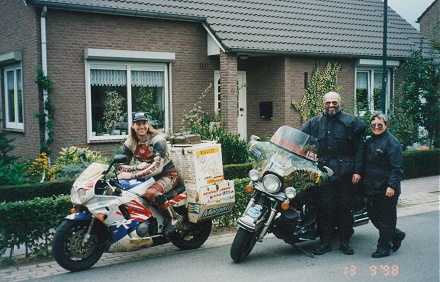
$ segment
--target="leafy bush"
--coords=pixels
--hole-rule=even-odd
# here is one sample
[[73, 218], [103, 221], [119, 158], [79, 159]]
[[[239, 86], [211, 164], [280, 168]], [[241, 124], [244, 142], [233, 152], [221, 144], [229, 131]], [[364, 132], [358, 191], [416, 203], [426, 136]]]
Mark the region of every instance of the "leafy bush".
[[[70, 197], [66, 196], [59, 196], [47, 198], [36, 198], [32, 200], [11, 202], [0, 202], [0, 222], [3, 222], [0, 226], [0, 254], [4, 254], [6, 250], [10, 245], [12, 238], [15, 245], [24, 245], [30, 249], [31, 253], [40, 255], [49, 256], [50, 252], [51, 241], [54, 231], [61, 222], [66, 214], [68, 214], [71, 207]], [[46, 242], [41, 245], [41, 241]]]
[[403, 152], [404, 160], [404, 179], [409, 179], [440, 174], [440, 149], [434, 149], [432, 150], [423, 150], [407, 151]]
[[28, 164], [24, 162], [15, 162], [8, 164], [3, 161], [0, 161], [0, 186], [9, 185], [21, 185], [25, 183], [29, 182], [28, 177]]
[[202, 111], [202, 103], [207, 94], [212, 86], [210, 84], [201, 95], [198, 101], [189, 112], [184, 114], [183, 125], [185, 126], [182, 130], [200, 134], [203, 140], [214, 140], [221, 144], [222, 148], [222, 159], [224, 165], [245, 163], [249, 161], [247, 149], [247, 141], [240, 139], [239, 135], [228, 131], [223, 127], [221, 125], [222, 117], [220, 112], [216, 112], [211, 116], [207, 113]]
[[10, 139], [8, 139], [7, 136], [8, 132], [6, 131], [0, 131], [0, 159], [4, 162], [2, 163], [7, 164], [17, 160], [17, 156], [10, 156], [9, 153], [11, 151], [15, 148], [15, 146], [11, 144], [15, 139], [16, 138]]
[[[59, 157], [55, 160], [55, 164], [53, 166], [54, 172], [57, 178], [64, 178], [69, 177], [73, 168], [72, 166], [66, 170], [66, 166], [70, 164], [78, 165], [82, 165], [79, 155], [83, 151], [85, 155], [85, 161], [88, 163], [97, 162], [104, 163], [108, 163], [109, 159], [101, 154], [101, 153], [96, 151], [92, 151], [87, 148], [81, 148], [72, 146], [67, 148], [62, 148], [62, 150]], [[62, 174], [66, 171], [67, 175]]]

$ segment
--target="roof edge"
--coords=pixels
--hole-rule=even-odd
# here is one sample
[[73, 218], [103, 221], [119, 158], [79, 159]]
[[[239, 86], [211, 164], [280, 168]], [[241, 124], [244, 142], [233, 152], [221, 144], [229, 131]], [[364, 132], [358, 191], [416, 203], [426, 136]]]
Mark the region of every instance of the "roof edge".
[[116, 15], [125, 16], [132, 16], [149, 18], [162, 19], [168, 19], [184, 21], [197, 22], [202, 22], [206, 21], [206, 17], [195, 16], [185, 15], [176, 15], [164, 13], [158, 13], [142, 11], [132, 10], [127, 10], [114, 8], [110, 8], [98, 7], [86, 5], [74, 5], [67, 3], [54, 3], [49, 1], [39, 0], [28, 0], [24, 3], [29, 4], [38, 7], [46, 7], [54, 9], [74, 11], [83, 12], [91, 12], [96, 13]]

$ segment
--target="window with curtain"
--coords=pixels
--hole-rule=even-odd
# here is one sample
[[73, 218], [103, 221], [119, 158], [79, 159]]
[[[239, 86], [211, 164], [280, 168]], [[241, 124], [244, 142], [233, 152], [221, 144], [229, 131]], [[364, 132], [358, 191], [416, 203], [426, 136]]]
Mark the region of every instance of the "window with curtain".
[[92, 140], [119, 138], [128, 134], [132, 115], [135, 112], [146, 112], [149, 117], [149, 123], [154, 127], [160, 130], [164, 128], [165, 96], [165, 76], [166, 64], [161, 64], [152, 66], [139, 64], [130, 64], [101, 65], [90, 65], [90, 98], [90, 117], [91, 126]]
[[15, 65], [13, 66], [5, 67], [4, 72], [4, 89], [5, 95], [4, 99], [5, 103], [5, 120], [6, 128], [16, 129], [23, 130], [24, 128], [23, 96], [22, 83], [22, 72], [21, 65]]

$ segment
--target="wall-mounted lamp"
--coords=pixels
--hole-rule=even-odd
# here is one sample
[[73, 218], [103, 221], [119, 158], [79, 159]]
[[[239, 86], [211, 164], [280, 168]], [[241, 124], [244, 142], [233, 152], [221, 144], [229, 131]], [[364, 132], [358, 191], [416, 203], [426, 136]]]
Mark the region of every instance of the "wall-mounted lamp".
[[239, 55], [239, 59], [244, 60], [248, 59], [250, 57], [247, 55]]

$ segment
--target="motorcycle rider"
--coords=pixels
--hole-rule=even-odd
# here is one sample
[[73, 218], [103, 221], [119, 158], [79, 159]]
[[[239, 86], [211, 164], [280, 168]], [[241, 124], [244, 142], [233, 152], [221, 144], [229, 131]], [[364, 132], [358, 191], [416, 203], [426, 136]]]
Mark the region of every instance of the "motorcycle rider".
[[334, 226], [335, 220], [339, 229], [340, 249], [344, 254], [350, 255], [355, 254], [350, 244], [350, 238], [354, 232], [352, 225], [353, 221], [352, 212], [352, 205], [355, 194], [355, 189], [354, 185], [360, 182], [363, 160], [363, 150], [364, 146], [363, 137], [366, 126], [360, 119], [341, 110], [341, 98], [339, 94], [335, 92], [328, 92], [323, 98], [325, 109], [323, 115], [314, 117], [304, 123], [300, 130], [316, 138], [319, 144], [318, 155], [318, 164], [321, 169], [324, 165], [335, 171], [330, 180], [330, 184], [320, 189], [319, 225], [320, 231], [320, 243], [313, 253], [317, 255], [321, 255], [331, 251], [330, 241]]
[[175, 188], [178, 183], [178, 173], [172, 161], [169, 157], [166, 140], [162, 134], [151, 126], [148, 122], [147, 114], [143, 112], [138, 112], [133, 114], [133, 118], [130, 130], [130, 137], [124, 142], [123, 151], [127, 156], [130, 163], [134, 156], [142, 162], [136, 166], [128, 165], [121, 165], [118, 170], [122, 171], [118, 175], [118, 179], [141, 179], [149, 177], [153, 177], [156, 182], [147, 189], [145, 197], [150, 201], [154, 203], [165, 212], [165, 214], [169, 219], [169, 223], [165, 229], [168, 234], [174, 232], [183, 221], [183, 217], [175, 212], [169, 204], [164, 194]]

